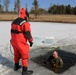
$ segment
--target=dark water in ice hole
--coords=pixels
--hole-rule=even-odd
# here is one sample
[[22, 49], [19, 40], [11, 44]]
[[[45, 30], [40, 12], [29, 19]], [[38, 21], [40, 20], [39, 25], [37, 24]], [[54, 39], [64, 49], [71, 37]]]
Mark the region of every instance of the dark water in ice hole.
[[[59, 69], [56, 73], [60, 74], [66, 71], [66, 70], [70, 70], [68, 69], [76, 64], [76, 54], [62, 50], [58, 50], [59, 56], [62, 58], [63, 62], [64, 65], [62, 69]], [[44, 64], [44, 61], [48, 61], [46, 60], [48, 59], [51, 54], [52, 56], [52, 51], [47, 52], [44, 50], [45, 51], [41, 50], [39, 51], [36, 52], [36, 51], [30, 54], [33, 56], [34, 54], [34, 57], [30, 59], [39, 65], [51, 70], [55, 72], [51, 66], [49, 65], [51, 64]], [[40, 52], [42, 51], [42, 55]], [[39, 56], [39, 54], [40, 54], [40, 55]]]

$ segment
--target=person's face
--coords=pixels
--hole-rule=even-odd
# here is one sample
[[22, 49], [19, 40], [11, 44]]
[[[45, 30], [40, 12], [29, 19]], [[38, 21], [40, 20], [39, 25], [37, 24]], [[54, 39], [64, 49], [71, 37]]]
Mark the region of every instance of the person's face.
[[58, 54], [55, 50], [53, 53], [53, 57], [56, 58], [58, 58]]

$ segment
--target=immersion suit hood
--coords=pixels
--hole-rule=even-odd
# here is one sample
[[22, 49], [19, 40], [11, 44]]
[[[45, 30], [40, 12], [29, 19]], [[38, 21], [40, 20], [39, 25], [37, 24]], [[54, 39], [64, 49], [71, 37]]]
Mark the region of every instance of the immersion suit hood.
[[24, 19], [26, 16], [27, 18], [26, 11], [24, 8], [20, 8], [19, 17]]

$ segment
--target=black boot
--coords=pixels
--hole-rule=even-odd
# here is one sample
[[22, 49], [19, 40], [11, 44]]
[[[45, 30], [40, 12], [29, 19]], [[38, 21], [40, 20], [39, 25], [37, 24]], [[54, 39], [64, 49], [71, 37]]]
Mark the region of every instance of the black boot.
[[16, 71], [21, 68], [21, 65], [17, 64], [15, 64], [14, 67], [14, 71]]
[[27, 67], [23, 67], [22, 70], [22, 75], [30, 75], [34, 72], [31, 70], [27, 70]]

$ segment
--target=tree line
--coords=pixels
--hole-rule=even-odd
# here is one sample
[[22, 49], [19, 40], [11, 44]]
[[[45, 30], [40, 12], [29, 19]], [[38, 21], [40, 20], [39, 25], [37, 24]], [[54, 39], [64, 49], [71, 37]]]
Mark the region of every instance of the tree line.
[[[65, 7], [62, 3], [62, 5], [58, 5], [57, 3], [57, 5], [55, 4], [49, 7], [48, 6], [48, 10], [46, 10], [43, 8], [39, 8], [38, 0], [34, 0], [32, 4], [32, 5], [31, 9], [29, 13], [36, 15], [35, 16], [43, 14], [72, 14], [76, 15], [76, 6], [74, 7], [73, 7], [69, 4], [66, 6]], [[15, 0], [14, 4], [13, 11], [11, 11], [13, 10], [9, 11], [9, 6], [11, 2], [10, 0], [4, 0], [0, 0], [0, 9], [0, 13], [18, 13], [20, 8], [21, 3], [20, 0]], [[25, 7], [26, 5], [25, 9], [26, 7], [26, 10], [28, 10], [27, 5], [26, 3]], [[3, 1], [3, 4], [1, 4], [2, 1]]]
[[51, 14], [72, 14], [76, 15], [76, 5], [75, 7], [71, 7], [71, 5], [69, 4], [66, 6], [62, 5], [64, 4], [60, 5], [55, 5], [55, 3], [52, 7], [51, 5], [49, 9], [48, 8], [48, 13]]

